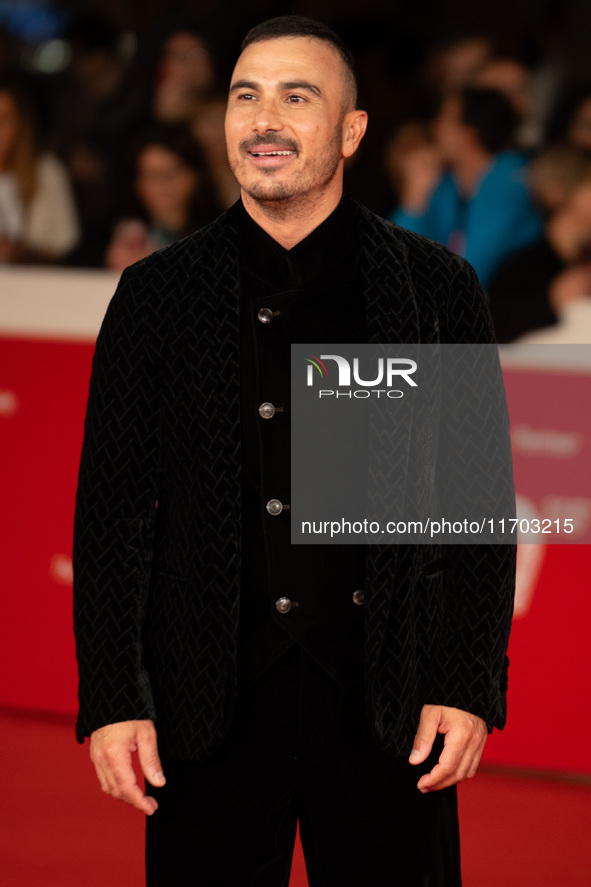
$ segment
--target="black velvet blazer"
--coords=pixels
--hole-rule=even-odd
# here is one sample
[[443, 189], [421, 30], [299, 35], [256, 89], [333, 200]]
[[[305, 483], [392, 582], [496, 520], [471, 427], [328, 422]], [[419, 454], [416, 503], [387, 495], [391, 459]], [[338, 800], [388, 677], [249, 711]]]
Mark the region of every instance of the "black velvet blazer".
[[[99, 333], [93, 365], [76, 504], [74, 547], [74, 612], [80, 682], [77, 734], [80, 741], [97, 727], [121, 720], [151, 718], [156, 722], [160, 749], [166, 757], [186, 761], [206, 759], [224, 738], [232, 719], [235, 693], [240, 583], [239, 279], [234, 208], [203, 230], [125, 270]], [[423, 703], [452, 705], [483, 717], [490, 728], [503, 728], [506, 713], [507, 649], [513, 604], [515, 548], [506, 545], [416, 546], [369, 545], [366, 552], [365, 655], [366, 710], [373, 735], [384, 751], [408, 755]], [[476, 343], [493, 341], [485, 299], [472, 267], [440, 245], [386, 222], [356, 203], [356, 224], [362, 249], [361, 270], [370, 343]], [[408, 435], [418, 475], [432, 476], [431, 430], [413, 428]], [[496, 412], [500, 433], [509, 437], [505, 401], [490, 391], [490, 409]]]

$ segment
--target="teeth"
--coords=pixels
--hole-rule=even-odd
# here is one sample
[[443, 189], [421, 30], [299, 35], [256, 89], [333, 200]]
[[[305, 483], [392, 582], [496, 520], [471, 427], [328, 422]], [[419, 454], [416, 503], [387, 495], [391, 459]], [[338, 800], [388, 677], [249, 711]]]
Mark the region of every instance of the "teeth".
[[287, 156], [291, 155], [296, 152], [288, 150], [283, 151], [263, 152], [250, 152], [255, 156]]

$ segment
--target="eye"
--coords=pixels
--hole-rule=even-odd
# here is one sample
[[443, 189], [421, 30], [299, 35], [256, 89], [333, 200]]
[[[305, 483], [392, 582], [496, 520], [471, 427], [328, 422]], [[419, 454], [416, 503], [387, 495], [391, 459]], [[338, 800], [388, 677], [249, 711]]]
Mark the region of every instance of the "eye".
[[241, 93], [237, 95], [237, 99], [247, 101], [254, 100], [255, 98], [256, 97], [252, 94], [246, 93]]
[[287, 98], [288, 103], [292, 103], [294, 104], [299, 103], [303, 103], [307, 100], [302, 96], [296, 95], [289, 95]]

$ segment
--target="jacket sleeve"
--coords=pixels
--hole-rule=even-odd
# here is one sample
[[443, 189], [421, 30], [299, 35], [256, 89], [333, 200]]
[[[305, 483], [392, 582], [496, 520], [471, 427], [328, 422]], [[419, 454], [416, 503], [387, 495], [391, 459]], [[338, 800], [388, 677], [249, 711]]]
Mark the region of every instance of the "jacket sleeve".
[[[483, 519], [513, 516], [515, 507], [508, 416], [501, 371], [484, 294], [470, 265], [462, 261], [450, 294], [448, 315], [442, 328], [442, 341], [467, 347], [451, 351], [462, 356], [453, 370], [461, 379], [461, 397], [443, 398], [440, 434], [446, 453], [444, 464], [438, 466], [443, 512], [447, 501], [452, 501], [456, 516]], [[483, 541], [483, 534], [476, 545], [464, 536], [461, 544], [447, 544], [447, 566], [444, 576], [444, 627], [440, 647], [433, 658], [426, 702], [451, 706], [472, 712], [485, 720], [489, 729], [503, 727], [506, 719], [507, 650], [513, 610], [516, 546], [506, 541]], [[446, 384], [449, 389], [453, 385], [448, 377]]]
[[162, 325], [158, 310], [150, 305], [134, 269], [126, 269], [109, 307], [97, 340], [93, 364], [76, 500], [74, 535], [74, 623], [79, 671], [79, 713], [76, 733], [79, 741], [98, 727], [118, 721], [154, 717], [150, 683], [142, 665], [141, 633], [150, 578], [152, 541], [158, 494], [160, 427]]

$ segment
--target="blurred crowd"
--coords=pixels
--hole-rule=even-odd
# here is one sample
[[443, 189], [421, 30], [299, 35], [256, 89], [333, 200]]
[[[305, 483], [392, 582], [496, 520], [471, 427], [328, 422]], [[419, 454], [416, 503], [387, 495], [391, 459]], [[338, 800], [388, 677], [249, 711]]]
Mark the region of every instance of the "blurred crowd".
[[[370, 208], [397, 223], [446, 245], [472, 262], [488, 295], [498, 340], [591, 342], [591, 64], [588, 83], [566, 86], [560, 52], [554, 47], [534, 58], [498, 47], [488, 35], [471, 33], [430, 40], [410, 63], [398, 68], [380, 56], [388, 71], [387, 83], [380, 76], [380, 57], [360, 54], [361, 103], [370, 113], [369, 135], [346, 171], [346, 188]], [[164, 23], [141, 44], [100, 15], [84, 15], [70, 22], [61, 45], [67, 56], [53, 71], [35, 71], [23, 63], [22, 46], [6, 32], [0, 33], [0, 263], [51, 263], [118, 270], [208, 223], [238, 198], [240, 192], [227, 164], [223, 130], [227, 76], [204, 30], [185, 18]]]

